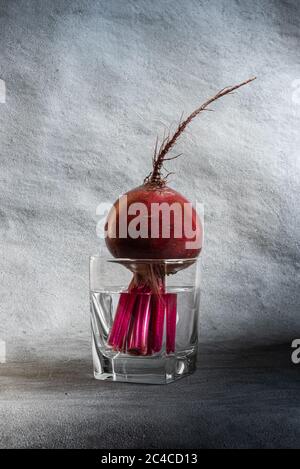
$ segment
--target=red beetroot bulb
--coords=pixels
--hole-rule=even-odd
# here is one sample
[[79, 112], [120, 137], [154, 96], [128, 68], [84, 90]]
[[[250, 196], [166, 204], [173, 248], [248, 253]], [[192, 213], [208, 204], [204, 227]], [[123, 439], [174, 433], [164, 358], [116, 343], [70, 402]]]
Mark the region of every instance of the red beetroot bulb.
[[[122, 200], [118, 199], [115, 203], [107, 218], [106, 229], [107, 232], [106, 241], [107, 246], [111, 254], [116, 258], [155, 259], [176, 259], [195, 258], [200, 254], [202, 243], [202, 228], [201, 223], [196, 211], [185, 197], [176, 191], [166, 185], [157, 188], [148, 182], [126, 193], [127, 199], [127, 204], [122, 204]], [[124, 220], [126, 216], [128, 225], [136, 218], [136, 215], [128, 215], [128, 208], [137, 203], [143, 204], [148, 214], [147, 225], [148, 229], [147, 238], [140, 237], [132, 238], [128, 236], [124, 238], [119, 237], [120, 227], [120, 219]], [[167, 204], [166, 216], [164, 220], [161, 212], [150, 212], [154, 204]], [[191, 228], [193, 236], [186, 236], [184, 228], [185, 224]], [[187, 249], [187, 242], [194, 242], [195, 245], [196, 238], [199, 241], [193, 249]], [[157, 231], [158, 237], [153, 237], [151, 230], [152, 226], [157, 226]], [[177, 232], [177, 228], [181, 231], [181, 236], [176, 236]], [[175, 203], [177, 207], [177, 212], [172, 209]], [[164, 236], [164, 229], [167, 230], [165, 238]], [[180, 212], [182, 216], [180, 220]]]

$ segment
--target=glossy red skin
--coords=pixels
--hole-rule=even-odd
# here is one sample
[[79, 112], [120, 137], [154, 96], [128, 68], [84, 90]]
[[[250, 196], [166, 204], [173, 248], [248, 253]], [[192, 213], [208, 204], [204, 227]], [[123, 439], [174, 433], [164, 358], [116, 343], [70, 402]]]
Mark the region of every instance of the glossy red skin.
[[[179, 238], [174, 237], [174, 221], [171, 215], [170, 230], [170, 238], [163, 238], [160, 224], [159, 238], [141, 238], [133, 239], [129, 237], [126, 238], [110, 237], [109, 233], [113, 233], [112, 229], [116, 227], [116, 233], [118, 233], [118, 223], [120, 211], [125, 209], [120, 207], [119, 200], [117, 200], [114, 205], [117, 214], [116, 218], [112, 216], [112, 211], [108, 215], [105, 228], [107, 231], [106, 244], [111, 254], [116, 258], [149, 259], [184, 259], [195, 258], [200, 254], [202, 243], [202, 228], [200, 220], [194, 208], [192, 211], [192, 223], [193, 231], [197, 226], [197, 230], [200, 236], [200, 247], [196, 249], [186, 249], [186, 241], [193, 241], [193, 238], [189, 239], [184, 236]], [[182, 204], [190, 202], [179, 193], [167, 186], [160, 188], [154, 188], [148, 185], [142, 185], [126, 193], [127, 197], [127, 207], [136, 202], [143, 203], [147, 206], [149, 214], [152, 203], [167, 203], [170, 205], [176, 202]], [[128, 215], [128, 225], [137, 215]], [[149, 217], [148, 224], [150, 229], [151, 223]]]

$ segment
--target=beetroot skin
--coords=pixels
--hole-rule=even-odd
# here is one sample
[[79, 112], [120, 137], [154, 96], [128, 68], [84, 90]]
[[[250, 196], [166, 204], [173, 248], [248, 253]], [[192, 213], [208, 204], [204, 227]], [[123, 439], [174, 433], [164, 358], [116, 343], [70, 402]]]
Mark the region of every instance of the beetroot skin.
[[[114, 205], [115, 212], [111, 211], [107, 218], [106, 227], [107, 234], [106, 239], [106, 244], [111, 254], [116, 258], [149, 259], [168, 259], [195, 258], [200, 254], [202, 243], [202, 228], [200, 220], [194, 208], [192, 208], [191, 212], [186, 210], [184, 204], [190, 203], [186, 198], [176, 191], [165, 185], [156, 189], [151, 185], [146, 183], [126, 193], [127, 197], [127, 204], [125, 207], [117, 200]], [[174, 213], [170, 211], [170, 237], [165, 239], [162, 235], [162, 219], [161, 212], [154, 222], [151, 218], [151, 204], [155, 203], [160, 204], [165, 203], [171, 206], [175, 203], [180, 204], [183, 216], [185, 210], [186, 217], [189, 216], [188, 222], [194, 231], [198, 235], [200, 240], [198, 248], [192, 249], [186, 249], [186, 241], [195, 241], [196, 234], [192, 237], [188, 238], [184, 234], [180, 238], [175, 237], [174, 220]], [[121, 210], [127, 210], [132, 204], [137, 202], [142, 203], [147, 207], [147, 211], [149, 215], [148, 222], [148, 238], [143, 238], [139, 237], [135, 239], [130, 237], [124, 238], [119, 238], [119, 221]], [[157, 224], [159, 236], [156, 238], [151, 238], [151, 223]], [[128, 224], [138, 215], [127, 215]], [[117, 233], [116, 237], [111, 236], [112, 233]]]

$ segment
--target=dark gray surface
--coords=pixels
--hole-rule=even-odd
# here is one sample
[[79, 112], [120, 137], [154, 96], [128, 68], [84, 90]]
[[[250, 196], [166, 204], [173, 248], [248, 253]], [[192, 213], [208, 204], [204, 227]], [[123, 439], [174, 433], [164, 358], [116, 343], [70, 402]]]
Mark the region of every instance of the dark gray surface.
[[[201, 343], [198, 370], [194, 375], [167, 386], [139, 385], [97, 381], [92, 378], [89, 345], [85, 340], [75, 342], [35, 344], [25, 351], [30, 360], [16, 361], [1, 366], [0, 447], [83, 448], [207, 448], [300, 447], [300, 366], [292, 365], [290, 359], [290, 344], [260, 346], [252, 347], [248, 344], [218, 343]], [[52, 350], [51, 359], [48, 350]]]

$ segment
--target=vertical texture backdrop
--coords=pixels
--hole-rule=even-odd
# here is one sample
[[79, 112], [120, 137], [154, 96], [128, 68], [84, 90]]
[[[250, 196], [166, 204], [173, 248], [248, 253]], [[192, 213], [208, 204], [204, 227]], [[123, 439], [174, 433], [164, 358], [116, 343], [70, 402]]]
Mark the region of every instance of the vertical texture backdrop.
[[206, 218], [206, 241], [203, 259], [202, 335], [212, 337], [282, 340], [297, 336], [300, 326], [299, 252], [300, 188], [299, 132], [300, 122], [300, 7], [299, 1], [243, 0], [197, 0], [23, 1], [6, 0], [0, 3], [0, 78], [6, 83], [6, 103], [0, 103], [0, 255], [1, 271], [0, 294], [0, 338], [9, 341], [12, 336], [53, 335], [73, 336], [89, 334], [88, 303], [88, 256], [98, 250], [95, 209], [100, 202], [113, 200], [122, 192], [138, 185], [149, 171], [155, 138], [164, 128], [221, 88], [257, 74], [258, 81], [215, 104], [213, 113], [205, 113], [195, 121], [177, 147], [185, 155], [174, 162], [173, 187], [188, 196], [204, 202]]

